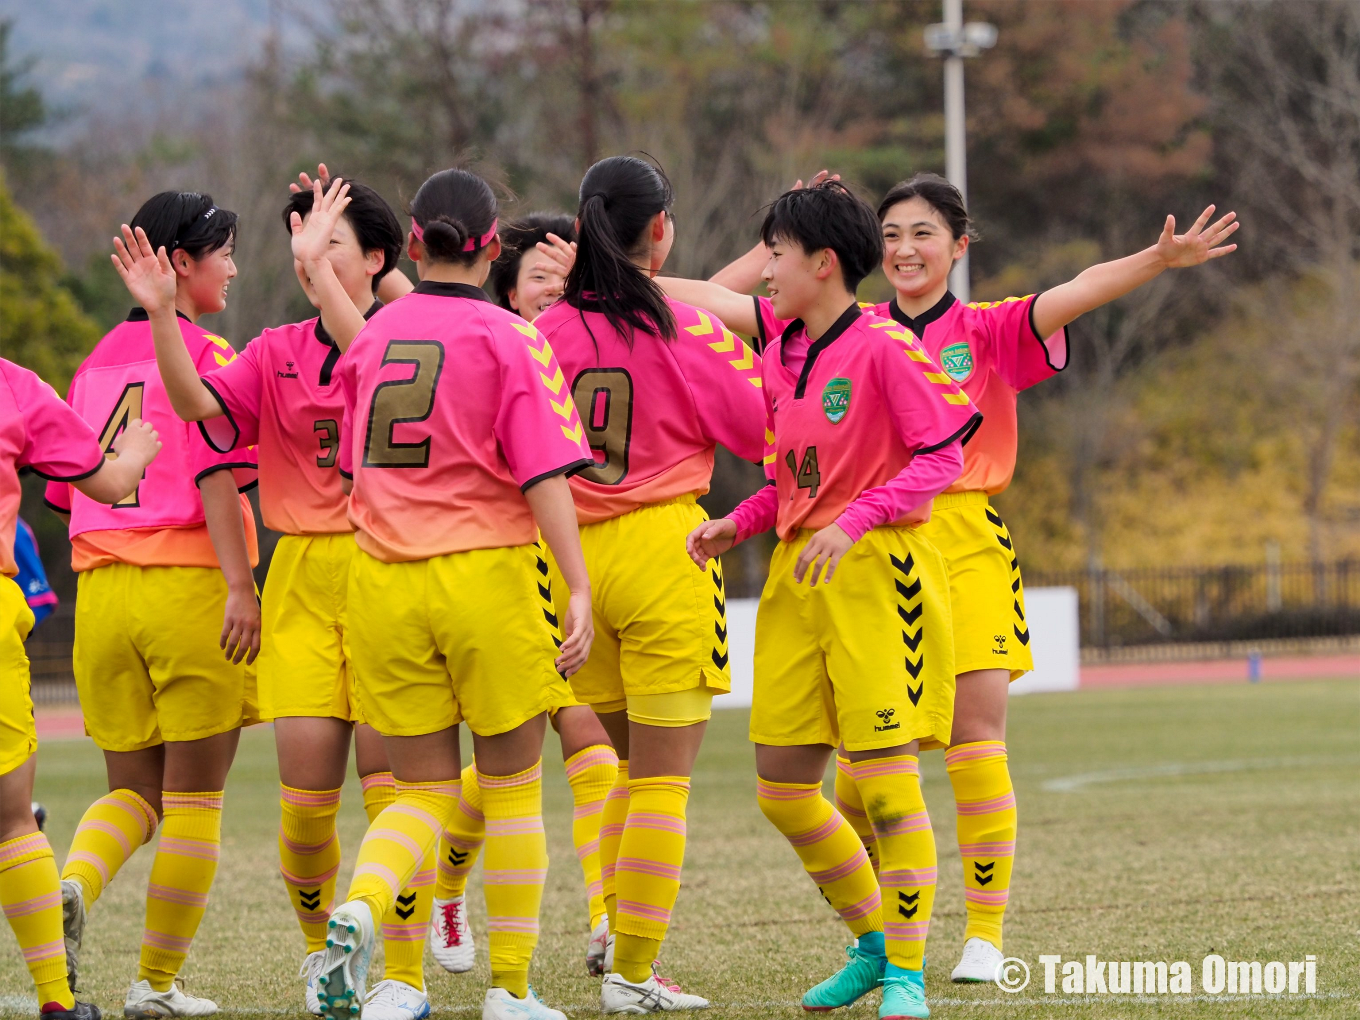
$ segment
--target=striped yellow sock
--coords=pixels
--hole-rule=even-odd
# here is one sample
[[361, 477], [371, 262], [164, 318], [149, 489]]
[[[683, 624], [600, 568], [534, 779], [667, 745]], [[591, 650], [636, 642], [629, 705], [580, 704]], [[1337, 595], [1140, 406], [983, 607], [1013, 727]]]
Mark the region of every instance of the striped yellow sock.
[[615, 783], [607, 793], [601, 814], [599, 841], [599, 853], [602, 896], [609, 922], [609, 930], [616, 933], [616, 862], [629, 806], [629, 762], [621, 759], [618, 763]]
[[822, 795], [822, 784], [787, 784], [758, 779], [757, 788], [759, 805], [763, 813], [788, 840], [819, 890], [856, 937], [882, 929], [883, 924], [878, 883], [862, 843], [849, 823]]
[[141, 949], [138, 980], [146, 980], [156, 991], [167, 991], [183, 963], [202, 918], [219, 859], [223, 792], [162, 792], [164, 823], [148, 886], [145, 927]]
[[49, 1011], [56, 1007], [66, 1010], [74, 1009], [74, 997], [67, 984], [60, 883], [52, 850], [45, 836], [38, 831], [0, 843], [0, 906], [8, 920], [37, 989], [40, 1010]]
[[78, 825], [60, 877], [79, 881], [83, 889], [85, 905], [87, 909], [97, 901], [104, 889], [138, 847], [150, 841], [157, 828], [158, 820], [155, 810], [145, 799], [127, 788], [113, 791], [91, 804]]
[[629, 780], [629, 809], [616, 861], [617, 927], [614, 967], [626, 980], [640, 984], [650, 976], [652, 964], [668, 928], [678, 894], [686, 840], [686, 810], [690, 784], [687, 776], [664, 776]]
[[967, 916], [965, 938], [980, 937], [1002, 950], [1002, 928], [1011, 880], [1017, 829], [1017, 811], [1005, 744], [1001, 741], [981, 741], [954, 746], [946, 751], [945, 762], [956, 800], [957, 834], [963, 866]]
[[[371, 813], [389, 789], [396, 798], [371, 817], [371, 823], [360, 849], [347, 900], [364, 900], [374, 918], [381, 918], [384, 931], [389, 923], [400, 925], [404, 920], [395, 912], [399, 896], [411, 894], [410, 884], [423, 869], [429, 866], [436, 843], [448, 816], [457, 805], [459, 780], [424, 783], [395, 782], [390, 788], [382, 780], [374, 780], [365, 787], [365, 806]], [[428, 897], [428, 887], [420, 894]]]
[[437, 858], [438, 864], [434, 895], [443, 901], [464, 895], [469, 874], [475, 863], [485, 840], [485, 822], [480, 788], [477, 783], [475, 765], [470, 764], [462, 772], [461, 791], [457, 809], [452, 815], [440, 839]]
[[528, 969], [539, 935], [539, 912], [548, 861], [542, 818], [541, 760], [529, 769], [511, 776], [493, 777], [477, 772], [486, 820], [486, 841], [483, 879], [488, 916], [491, 985], [504, 988], [519, 999], [527, 994]]
[[[384, 941], [386, 963], [383, 977], [402, 981], [414, 987], [423, 989], [423, 959], [425, 935], [432, 909], [434, 880], [433, 850], [408, 885], [402, 888], [381, 921], [379, 932]], [[397, 798], [398, 785], [390, 772], [380, 772], [361, 777], [366, 812], [371, 825]]]
[[850, 759], [838, 756], [834, 789], [835, 807], [850, 825], [862, 843], [874, 872], [878, 875], [879, 867], [877, 841], [865, 810], [863, 800], [855, 784]]
[[336, 827], [336, 818], [340, 804], [341, 790], [317, 791], [301, 790], [281, 785], [281, 817], [279, 833], [280, 870], [305, 939], [308, 954], [325, 948], [328, 919], [334, 908], [334, 894], [341, 853]]
[[572, 789], [574, 804], [572, 835], [575, 848], [582, 870], [587, 893], [591, 929], [606, 915], [602, 886], [600, 859], [600, 830], [605, 800], [616, 781], [619, 765], [617, 754], [610, 745], [593, 745], [578, 752], [565, 762], [567, 777]]
[[933, 831], [920, 789], [918, 760], [913, 754], [852, 763], [854, 778], [862, 796], [879, 845], [881, 891], [883, 906], [885, 948], [889, 964], [908, 970], [921, 970], [936, 885], [937, 863]]

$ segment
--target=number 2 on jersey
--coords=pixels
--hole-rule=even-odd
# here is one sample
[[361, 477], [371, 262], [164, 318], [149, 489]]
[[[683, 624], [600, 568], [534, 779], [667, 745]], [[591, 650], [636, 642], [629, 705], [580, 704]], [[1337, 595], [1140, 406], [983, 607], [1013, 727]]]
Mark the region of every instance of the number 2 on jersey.
[[800, 466], [797, 460], [794, 451], [790, 450], [786, 453], [785, 461], [793, 474], [797, 487], [801, 489], [808, 489], [808, 499], [816, 498], [821, 479], [818, 465], [817, 448], [811, 445], [805, 452]]
[[414, 365], [414, 371], [409, 379], [384, 381], [375, 387], [371, 400], [362, 466], [380, 468], [428, 468], [431, 442], [429, 435], [417, 442], [398, 442], [394, 440], [395, 425], [402, 423], [416, 423], [428, 419], [433, 410], [436, 390], [442, 371], [445, 353], [443, 344], [436, 341], [410, 341], [394, 340], [388, 343], [381, 365], [393, 364]]
[[[117, 436], [129, 426], [132, 420], [141, 418], [143, 408], [144, 382], [135, 382], [126, 384], [99, 437], [99, 443], [108, 459], [115, 459], [112, 451], [113, 443]], [[111, 505], [115, 508], [140, 506], [140, 481], [137, 488], [125, 498]]]
[[631, 376], [625, 369], [588, 369], [578, 375], [573, 385], [572, 398], [580, 411], [586, 436], [592, 452], [603, 451], [605, 460], [580, 472], [579, 477], [600, 484], [615, 485], [622, 481], [628, 471], [629, 452], [634, 394]]

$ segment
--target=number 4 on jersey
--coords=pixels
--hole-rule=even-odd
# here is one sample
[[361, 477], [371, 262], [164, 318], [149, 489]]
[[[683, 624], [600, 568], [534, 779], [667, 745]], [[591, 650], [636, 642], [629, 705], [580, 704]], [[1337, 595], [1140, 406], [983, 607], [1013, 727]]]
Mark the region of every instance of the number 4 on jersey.
[[[114, 460], [113, 443], [119, 434], [127, 429], [133, 419], [141, 419], [143, 407], [144, 382], [133, 382], [126, 385], [99, 436], [99, 443], [107, 459]], [[113, 508], [140, 506], [140, 482], [137, 488], [125, 498], [114, 504]]]
[[786, 453], [785, 461], [794, 477], [797, 487], [801, 489], [808, 489], [808, 499], [816, 497], [821, 482], [816, 446], [811, 446], [805, 451], [800, 466], [792, 449]]

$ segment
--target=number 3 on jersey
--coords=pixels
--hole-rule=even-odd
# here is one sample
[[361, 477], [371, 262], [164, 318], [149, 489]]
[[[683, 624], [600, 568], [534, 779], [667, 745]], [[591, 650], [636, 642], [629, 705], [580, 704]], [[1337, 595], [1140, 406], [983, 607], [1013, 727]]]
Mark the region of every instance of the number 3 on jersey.
[[[127, 429], [133, 419], [141, 419], [143, 407], [144, 381], [126, 384], [99, 437], [99, 444], [108, 459], [114, 459], [113, 442], [119, 434]], [[140, 506], [140, 483], [132, 493], [112, 506], [115, 508]]]
[[816, 498], [821, 481], [818, 465], [817, 449], [813, 446], [806, 448], [800, 465], [793, 450], [786, 452], [785, 461], [794, 477], [797, 487], [801, 489], [808, 489], [808, 499]]
[[371, 399], [364, 450], [363, 466], [379, 468], [423, 468], [429, 466], [430, 436], [415, 442], [396, 442], [393, 435], [397, 424], [421, 422], [428, 419], [433, 410], [436, 390], [442, 371], [445, 354], [443, 343], [435, 341], [412, 341], [392, 340], [387, 346], [381, 365], [413, 365], [414, 370], [409, 379], [384, 381], [376, 386]]

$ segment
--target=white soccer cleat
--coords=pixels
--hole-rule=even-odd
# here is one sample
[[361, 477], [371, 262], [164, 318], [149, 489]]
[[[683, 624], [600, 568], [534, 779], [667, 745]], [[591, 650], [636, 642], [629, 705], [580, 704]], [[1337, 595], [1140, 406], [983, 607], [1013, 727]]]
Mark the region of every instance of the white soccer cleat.
[[367, 972], [371, 961], [374, 944], [374, 926], [371, 911], [365, 903], [357, 900], [343, 904], [333, 912], [328, 922], [327, 951], [318, 969], [317, 990], [322, 1016], [335, 1020], [357, 1020], [365, 997]]
[[320, 1016], [324, 1013], [319, 999], [317, 980], [320, 973], [321, 965], [327, 953], [324, 949], [307, 954], [297, 975], [305, 979], [305, 1005], [307, 1012], [315, 1016]]
[[482, 1020], [566, 1020], [565, 1014], [544, 1004], [530, 986], [526, 998], [520, 999], [515, 997], [504, 988], [492, 987], [487, 990], [482, 1012]]
[[605, 960], [609, 942], [608, 917], [602, 919], [591, 932], [586, 955], [586, 968], [589, 975], [598, 977], [606, 973]]
[[63, 932], [66, 956], [68, 986], [73, 993], [77, 990], [78, 962], [86, 919], [86, 909], [83, 899], [83, 887], [79, 881], [68, 879], [60, 882], [63, 914]]
[[364, 1002], [362, 1013], [363, 1020], [423, 1020], [430, 1015], [431, 1010], [426, 992], [394, 979], [386, 979], [375, 985]]
[[601, 990], [601, 1008], [605, 1014], [640, 1014], [665, 1011], [697, 1010], [710, 1007], [709, 1001], [701, 997], [683, 993], [674, 984], [663, 984], [654, 973], [644, 982], [637, 984], [628, 981], [617, 973], [611, 973], [604, 978]]
[[434, 898], [428, 940], [432, 954], [443, 969], [451, 973], [463, 973], [471, 970], [475, 962], [475, 945], [472, 932], [466, 916], [465, 895], [449, 899]]
[[960, 962], [951, 974], [951, 980], [956, 983], [982, 983], [996, 981], [998, 970], [1004, 959], [1002, 952], [988, 941], [978, 937], [971, 937], [966, 941]]
[[154, 990], [147, 980], [139, 980], [130, 987], [125, 1002], [123, 1013], [130, 1020], [153, 1020], [157, 1018], [210, 1016], [217, 1013], [220, 1007], [212, 1000], [190, 996], [184, 993], [177, 984], [172, 984], [169, 990], [163, 992]]

